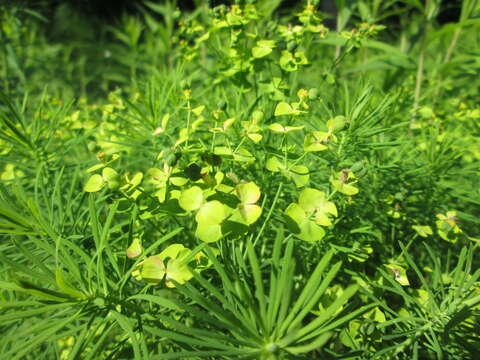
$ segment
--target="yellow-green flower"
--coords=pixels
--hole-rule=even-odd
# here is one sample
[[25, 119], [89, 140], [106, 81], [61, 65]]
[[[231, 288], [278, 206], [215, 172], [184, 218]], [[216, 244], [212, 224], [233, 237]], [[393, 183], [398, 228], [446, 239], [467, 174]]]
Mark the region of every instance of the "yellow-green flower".
[[189, 280], [193, 277], [188, 265], [185, 261], [191, 252], [192, 251], [180, 244], [173, 244], [169, 246], [159, 254], [145, 258], [143, 261], [138, 264], [132, 273], [133, 277], [138, 280], [143, 280], [150, 284], [155, 285], [164, 280], [167, 287], [175, 287], [174, 282], [182, 284]]
[[335, 177], [332, 177], [330, 181], [335, 189], [340, 192], [348, 196], [352, 196], [358, 193], [359, 189], [352, 185], [357, 182], [356, 178], [352, 171], [348, 169], [344, 169], [337, 173]]
[[[440, 237], [445, 240], [451, 242], [456, 242], [457, 240], [456, 235], [462, 232], [457, 223], [458, 219], [456, 215], [456, 211], [447, 211], [447, 214], [437, 214], [436, 216], [438, 220], [436, 222], [437, 227], [437, 231]], [[449, 237], [452, 235], [453, 233], [453, 237]]]
[[414, 225], [413, 224], [412, 229], [416, 231], [419, 236], [424, 237], [428, 237], [428, 236], [433, 234], [433, 232], [430, 226], [426, 225]]

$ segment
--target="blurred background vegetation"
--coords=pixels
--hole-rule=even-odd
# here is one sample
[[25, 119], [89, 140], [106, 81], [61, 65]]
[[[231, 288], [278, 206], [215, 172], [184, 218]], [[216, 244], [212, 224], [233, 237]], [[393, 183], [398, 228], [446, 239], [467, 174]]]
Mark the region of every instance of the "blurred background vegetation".
[[[93, 99], [103, 96], [117, 87], [128, 83], [131, 75], [131, 62], [137, 62], [137, 71], [149, 62], [153, 65], [162, 64], [158, 51], [165, 53], [173, 42], [173, 30], [178, 26], [175, 21], [183, 13], [194, 13], [204, 7], [227, 6], [239, 1], [201, 0], [178, 1], [76, 0], [15, 0], [0, 2], [0, 37], [1, 75], [0, 90], [11, 95], [21, 95], [25, 90], [40, 92], [48, 85], [49, 91], [59, 95], [87, 97]], [[414, 6], [417, 1], [386, 1], [381, 5], [388, 9], [372, 21], [388, 26], [381, 34], [379, 40], [388, 43], [397, 43], [405, 40], [405, 32], [410, 33], [412, 41], [421, 34], [418, 7]], [[435, 22], [439, 28], [446, 24], [459, 22], [462, 1], [444, 1], [439, 2]], [[349, 1], [324, 0], [320, 2], [320, 8], [323, 12], [326, 26], [335, 29], [338, 17], [337, 6], [349, 9]], [[275, 7], [274, 16], [288, 16], [299, 10], [303, 2], [290, 0], [286, 1], [263, 1]], [[349, 13], [350, 22], [354, 24], [366, 20], [359, 17], [360, 12], [358, 7]], [[162, 37], [162, 44], [152, 44], [157, 36]], [[130, 69], [122, 75], [121, 67]], [[164, 24], [160, 29], [157, 24]]]

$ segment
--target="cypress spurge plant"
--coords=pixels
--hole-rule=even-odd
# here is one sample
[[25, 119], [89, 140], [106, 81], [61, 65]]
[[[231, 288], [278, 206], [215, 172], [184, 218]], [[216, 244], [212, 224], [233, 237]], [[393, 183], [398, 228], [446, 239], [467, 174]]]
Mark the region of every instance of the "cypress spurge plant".
[[[348, 322], [376, 305], [372, 304], [359, 307], [348, 302], [358, 290], [358, 285], [348, 286], [337, 299], [317, 315], [313, 315], [312, 311], [316, 309], [320, 300], [336, 277], [341, 267], [341, 262], [331, 263], [335, 250], [326, 251], [309, 276], [297, 281], [294, 251], [294, 240], [284, 237], [283, 231], [278, 231], [271, 256], [267, 258], [259, 258], [253, 245], [252, 238], [248, 238], [244, 250], [240, 245], [233, 248], [239, 271], [232, 272], [208, 246], [204, 249], [222, 283], [217, 285], [200, 273], [192, 271], [194, 280], [183, 285], [176, 283], [177, 290], [193, 303], [177, 301], [172, 304], [165, 304], [164, 300], [155, 296], [134, 295], [131, 299], [141, 299], [172, 307], [178, 307], [193, 314], [193, 326], [187, 326], [168, 317], [161, 318], [167, 329], [163, 329], [147, 326], [146, 330], [157, 336], [170, 338], [195, 350], [166, 354], [161, 357], [170, 359], [190, 357], [220, 357], [248, 359], [282, 359], [297, 358], [314, 350], [320, 349]], [[196, 327], [195, 323], [201, 323], [206, 326]]]
[[293, 203], [289, 205], [285, 211], [290, 229], [299, 238], [306, 241], [319, 241], [325, 236], [325, 232], [322, 227], [333, 225], [330, 216], [338, 216], [337, 208], [333, 202], [327, 201], [325, 193], [315, 189], [309, 188], [304, 188], [300, 194], [298, 203]]
[[[478, 0], [462, 0], [459, 23], [442, 24], [445, 14], [455, 14], [453, 3], [437, 1], [337, 1], [337, 32], [324, 27], [317, 2], [248, 1], [212, 8], [205, 1], [187, 14], [177, 9], [177, 2], [145, 2], [140, 15], [124, 15], [118, 24], [109, 28], [109, 37], [80, 25], [76, 36], [69, 7], [62, 4], [44, 30], [42, 13], [0, 4], [0, 310], [0, 357], [11, 360], [200, 359], [474, 359], [478, 353], [479, 286], [478, 253], [479, 174], [478, 41]], [[49, 33], [67, 24], [72, 38], [51, 40]], [[106, 51], [98, 51], [98, 43], [85, 44], [85, 30], [104, 40]]]
[[424, 246], [434, 267], [425, 267], [422, 271], [403, 245], [402, 250], [407, 264], [413, 269], [413, 273], [420, 283], [417, 289], [408, 289], [409, 283], [403, 282], [396, 276], [379, 269], [385, 281], [379, 287], [402, 298], [404, 305], [399, 309], [393, 309], [385, 302], [383, 306], [393, 319], [381, 323], [379, 328], [384, 330], [390, 326], [394, 329], [385, 341], [395, 341], [394, 345], [384, 347], [373, 354], [373, 358], [394, 359], [401, 354], [417, 358], [433, 356], [438, 359], [456, 359], [473, 358], [479, 350], [479, 327], [478, 323], [480, 298], [479, 288], [480, 270], [472, 271], [472, 261], [476, 246], [472, 245], [463, 248], [460, 253], [456, 265], [451, 268], [442, 265], [440, 260], [434, 254], [431, 247], [425, 242]]

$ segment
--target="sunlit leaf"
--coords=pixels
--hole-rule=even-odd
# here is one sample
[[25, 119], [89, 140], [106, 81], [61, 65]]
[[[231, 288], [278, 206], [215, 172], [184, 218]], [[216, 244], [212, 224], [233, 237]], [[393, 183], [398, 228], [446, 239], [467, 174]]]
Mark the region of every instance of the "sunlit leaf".
[[388, 264], [384, 265], [389, 271], [397, 282], [401, 285], [404, 286], [409, 286], [410, 284], [406, 273], [406, 269], [398, 265], [394, 264]]
[[413, 225], [412, 228], [422, 237], [428, 237], [428, 236], [433, 234], [433, 232], [430, 226], [426, 225]]
[[240, 184], [235, 187], [237, 194], [239, 198], [242, 203], [251, 204], [252, 204], [256, 203], [259, 199], [261, 194], [260, 191], [259, 187], [253, 182], [247, 182], [249, 183], [244, 183]]
[[204, 200], [203, 193], [202, 189], [196, 186], [194, 186], [181, 192], [181, 195], [179, 199], [179, 204], [184, 210], [189, 211], [197, 210], [202, 204]]
[[275, 109], [274, 115], [277, 116], [287, 115], [291, 115], [294, 113], [294, 109], [291, 106], [291, 105], [285, 102], [282, 102], [278, 103]]
[[327, 149], [329, 148], [325, 145], [328, 140], [330, 134], [325, 132], [318, 131], [314, 131], [314, 132], [309, 133], [305, 136], [304, 141], [304, 150], [309, 152], [322, 151]]
[[217, 200], [213, 200], [206, 203], [202, 206], [196, 215], [196, 220], [198, 224], [202, 225], [209, 225], [220, 224], [224, 219], [226, 215], [225, 212], [225, 207], [222, 203]]
[[220, 240], [222, 236], [222, 232], [221, 225], [217, 224], [199, 223], [198, 224], [195, 234], [199, 239], [203, 241], [208, 243], [210, 242], [214, 242]]
[[193, 276], [188, 266], [188, 265], [182, 263], [182, 259], [175, 259], [177, 258], [168, 260], [166, 268], [165, 277], [167, 287], [175, 287], [174, 283], [169, 280], [173, 280], [176, 282], [183, 285], [186, 281], [190, 280]]
[[100, 190], [101, 190], [105, 183], [102, 176], [98, 174], [94, 174], [96, 175], [93, 175], [89, 178], [84, 186], [84, 191], [87, 192], [96, 192]]
[[266, 168], [270, 171], [274, 172], [278, 172], [281, 170], [285, 168], [284, 165], [284, 164], [281, 160], [276, 157], [269, 157], [266, 163]]
[[275, 41], [271, 40], [261, 40], [257, 41], [256, 46], [252, 48], [252, 53], [253, 57], [257, 58], [261, 58], [271, 53], [273, 48], [275, 47]]
[[289, 176], [294, 180], [296, 186], [299, 187], [305, 186], [308, 183], [309, 179], [309, 170], [306, 166], [300, 165], [296, 165], [292, 167], [291, 167], [288, 172]]
[[274, 123], [268, 126], [268, 128], [272, 131], [276, 133], [283, 133], [285, 134], [293, 131], [300, 130], [304, 128], [304, 126], [284, 126], [278, 123]]
[[260, 206], [252, 204], [242, 204], [239, 206], [240, 212], [241, 214], [246, 223], [246, 224], [250, 225], [257, 221], [261, 214], [262, 210]]
[[147, 281], [155, 284], [160, 282], [164, 278], [165, 274], [165, 265], [163, 261], [160, 256], [156, 255], [152, 256], [146, 258], [143, 262], [141, 266], [140, 274], [143, 279]]
[[299, 225], [301, 231], [300, 234], [295, 235], [302, 240], [310, 242], [314, 242], [319, 241], [325, 236], [325, 232], [322, 227], [316, 224], [315, 222], [311, 221], [306, 221]]
[[128, 248], [127, 247], [126, 253], [127, 257], [132, 259], [137, 257], [141, 255], [143, 251], [143, 249], [140, 238], [137, 237], [133, 239], [132, 242]]

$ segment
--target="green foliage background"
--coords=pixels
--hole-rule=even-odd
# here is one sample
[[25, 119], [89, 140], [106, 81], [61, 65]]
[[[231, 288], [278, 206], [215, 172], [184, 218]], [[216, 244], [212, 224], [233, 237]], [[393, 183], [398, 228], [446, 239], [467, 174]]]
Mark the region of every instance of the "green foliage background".
[[142, 3], [135, 15], [123, 15], [117, 24], [100, 28], [65, 5], [58, 7], [53, 19], [41, 12], [13, 4], [0, 6], [0, 349], [3, 358], [10, 359], [472, 359], [480, 352], [480, 273], [478, 255], [480, 212], [479, 1], [459, 0], [460, 16], [456, 23], [439, 24], [437, 16], [444, 3], [439, 0], [337, 1], [336, 29], [327, 29], [317, 1], [300, 2], [290, 11], [283, 11], [279, 0], [263, 0], [212, 7], [201, 1], [193, 11], [180, 11], [174, 1]]

